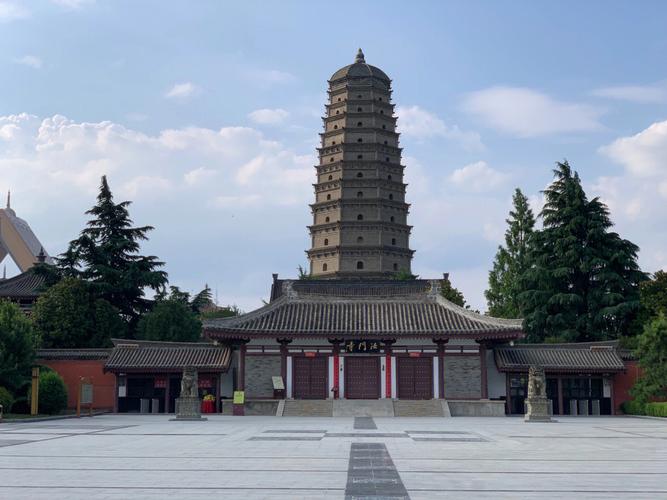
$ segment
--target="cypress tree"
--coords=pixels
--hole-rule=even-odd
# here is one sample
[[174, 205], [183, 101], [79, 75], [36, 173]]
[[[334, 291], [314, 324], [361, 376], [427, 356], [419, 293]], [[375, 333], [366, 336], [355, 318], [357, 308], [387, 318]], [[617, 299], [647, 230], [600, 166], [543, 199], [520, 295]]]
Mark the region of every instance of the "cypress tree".
[[489, 273], [489, 288], [484, 292], [488, 303], [488, 311], [491, 316], [505, 318], [520, 318], [520, 306], [518, 298], [519, 294], [522, 290], [520, 280], [522, 275], [528, 267], [528, 250], [529, 240], [534, 231], [535, 217], [529, 205], [527, 197], [517, 188], [513, 196], [513, 208], [509, 213], [509, 217], [506, 221], [508, 225], [505, 235], [505, 246], [499, 246], [492, 269]]
[[554, 171], [555, 179], [545, 191], [545, 205], [540, 215], [543, 220], [543, 230], [533, 233], [529, 254], [529, 267], [524, 273], [521, 280], [523, 291], [519, 296], [525, 321], [524, 325], [529, 341], [559, 340], [564, 341], [590, 341], [616, 338], [629, 332], [630, 325], [639, 308], [639, 283], [647, 278], [637, 264], [638, 247], [609, 229], [613, 226], [608, 209], [597, 197], [588, 201], [578, 174], [564, 161]]

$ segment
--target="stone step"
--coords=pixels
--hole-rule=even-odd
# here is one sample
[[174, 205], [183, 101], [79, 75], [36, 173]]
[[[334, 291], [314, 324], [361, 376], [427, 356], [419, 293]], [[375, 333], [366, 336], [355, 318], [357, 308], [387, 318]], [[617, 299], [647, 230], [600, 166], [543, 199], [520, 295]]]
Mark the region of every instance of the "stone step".
[[293, 416], [322, 417], [333, 417], [333, 404], [332, 400], [285, 400], [283, 412], [284, 417]]
[[444, 401], [437, 399], [432, 400], [393, 400], [395, 417], [444, 417], [445, 413], [443, 405]]

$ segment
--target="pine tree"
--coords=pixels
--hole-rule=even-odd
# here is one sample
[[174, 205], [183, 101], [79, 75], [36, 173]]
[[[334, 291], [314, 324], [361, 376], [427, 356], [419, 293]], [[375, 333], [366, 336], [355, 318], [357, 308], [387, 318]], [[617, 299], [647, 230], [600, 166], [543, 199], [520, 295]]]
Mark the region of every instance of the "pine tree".
[[150, 226], [134, 227], [128, 211], [129, 201], [115, 203], [105, 175], [102, 179], [96, 205], [85, 213], [93, 217], [77, 239], [71, 242], [68, 249], [57, 261], [63, 275], [82, 279], [90, 283], [96, 295], [105, 300], [118, 310], [129, 325], [130, 335], [134, 330], [139, 317], [150, 309], [150, 301], [144, 297], [146, 289], [157, 291], [161, 290], [167, 282], [167, 273], [160, 269], [165, 265], [154, 256], [140, 256], [140, 242], [147, 240], [147, 233], [154, 229]]
[[528, 251], [529, 239], [534, 231], [535, 218], [528, 202], [528, 198], [517, 187], [513, 197], [513, 207], [507, 220], [508, 228], [505, 233], [505, 246], [499, 246], [492, 269], [489, 274], [489, 289], [485, 291], [490, 316], [505, 318], [518, 318], [520, 314], [520, 307], [518, 297], [522, 290], [520, 281], [521, 277], [528, 267]]
[[524, 325], [529, 341], [557, 340], [568, 341], [589, 341], [615, 338], [628, 333], [630, 325], [639, 310], [639, 283], [646, 278], [637, 265], [638, 247], [609, 230], [612, 226], [608, 209], [598, 198], [588, 201], [578, 174], [566, 162], [556, 164], [555, 179], [545, 191], [545, 205], [540, 215], [543, 220], [543, 230], [535, 232], [531, 240], [529, 255], [529, 268], [524, 272], [521, 282], [524, 291], [519, 296], [525, 321]]
[[467, 304], [463, 294], [456, 288], [452, 284], [449, 278], [449, 273], [444, 273], [443, 278], [440, 282], [440, 292], [443, 298], [461, 307], [464, 307], [470, 310], [470, 306]]

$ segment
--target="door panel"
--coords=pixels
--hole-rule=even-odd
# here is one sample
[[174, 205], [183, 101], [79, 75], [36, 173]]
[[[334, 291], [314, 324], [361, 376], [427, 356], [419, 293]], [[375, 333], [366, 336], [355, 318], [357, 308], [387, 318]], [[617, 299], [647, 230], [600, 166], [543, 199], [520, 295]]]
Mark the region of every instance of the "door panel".
[[293, 391], [295, 399], [327, 399], [328, 372], [327, 357], [321, 356], [310, 358], [297, 356], [293, 358]]
[[397, 357], [397, 373], [398, 395], [399, 399], [432, 399], [433, 395], [433, 362], [431, 357], [420, 357], [416, 358], [406, 357]]
[[345, 358], [345, 397], [349, 399], [378, 399], [380, 396], [380, 357], [365, 357], [349, 356]]

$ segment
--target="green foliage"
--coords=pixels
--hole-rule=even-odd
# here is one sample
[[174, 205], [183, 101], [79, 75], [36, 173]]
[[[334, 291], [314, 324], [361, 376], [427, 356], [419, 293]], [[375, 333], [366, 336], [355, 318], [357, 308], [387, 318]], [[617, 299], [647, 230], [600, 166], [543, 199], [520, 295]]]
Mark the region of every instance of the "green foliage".
[[651, 403], [647, 403], [645, 409], [646, 415], [658, 417], [667, 417], [667, 402], [653, 402]]
[[301, 280], [310, 280], [315, 279], [311, 274], [307, 272], [305, 268], [300, 265], [297, 268], [298, 275], [298, 279]]
[[540, 342], [549, 337], [565, 341], [589, 341], [613, 339], [629, 334], [631, 326], [640, 308], [639, 284], [647, 278], [637, 264], [638, 247], [609, 229], [613, 226], [608, 209], [598, 198], [588, 200], [578, 175], [565, 161], [554, 170], [555, 179], [545, 191], [545, 205], [540, 215], [543, 220], [543, 230], [534, 232], [531, 238], [528, 257], [529, 267], [520, 278], [523, 291], [519, 297], [528, 342]]
[[39, 384], [39, 393], [38, 397], [39, 411], [41, 413], [53, 415], [61, 413], [67, 406], [67, 388], [62, 378], [54, 371], [40, 373]]
[[534, 229], [535, 219], [527, 198], [517, 187], [513, 197], [513, 208], [506, 220], [508, 227], [505, 233], [505, 246], [499, 246], [493, 265], [493, 269], [489, 272], [489, 288], [485, 292], [490, 316], [505, 318], [519, 318], [521, 313], [518, 297], [522, 291], [521, 277], [529, 267], [528, 254], [530, 239]]
[[646, 404], [636, 400], [629, 400], [631, 401], [626, 401], [621, 404], [621, 408], [624, 413], [628, 415], [646, 415]]
[[644, 331], [638, 338], [638, 346], [636, 351], [642, 371], [642, 375], [631, 390], [632, 395], [641, 402], [646, 402], [653, 398], [667, 396], [667, 318], [663, 314], [645, 326]]
[[193, 342], [200, 340], [202, 332], [202, 324], [192, 306], [189, 300], [189, 294], [182, 292], [176, 287], [172, 287], [170, 296], [160, 297], [155, 303], [153, 310], [143, 316], [139, 322], [137, 332], [138, 338], [146, 340]]
[[164, 265], [155, 256], [140, 256], [140, 242], [148, 239], [147, 234], [154, 228], [150, 226], [134, 227], [129, 215], [128, 208], [131, 202], [115, 203], [106, 178], [102, 177], [100, 192], [97, 198], [97, 204], [85, 213], [92, 216], [78, 238], [71, 242], [66, 252], [56, 260], [61, 275], [83, 279], [91, 284], [97, 297], [105, 300], [118, 310], [127, 323], [132, 334], [140, 315], [150, 310], [151, 302], [145, 298], [145, 289], [151, 289], [157, 292], [167, 283], [167, 273], [159, 269]]
[[218, 307], [210, 309], [201, 313], [199, 318], [206, 319], [211, 319], [231, 317], [237, 316], [243, 313], [237, 306], [233, 305], [232, 306]]
[[12, 394], [9, 390], [4, 387], [0, 386], [0, 404], [3, 408], [3, 413], [7, 413], [11, 412], [12, 407], [14, 403], [14, 398]]
[[115, 337], [124, 337], [126, 332], [126, 325], [119, 313], [110, 303], [103, 299], [97, 298], [93, 287], [88, 283], [79, 279], [70, 277], [64, 279], [57, 284], [48, 289], [46, 293], [40, 297], [33, 311], [33, 319], [35, 327], [41, 339], [42, 346], [46, 348], [72, 348], [105, 347], [111, 345], [110, 338]]
[[440, 280], [440, 292], [443, 297], [449, 301], [455, 304], [470, 309], [469, 305], [467, 305], [464, 297], [462, 293], [456, 288], [452, 285], [448, 275], [449, 274], [445, 274], [442, 280]]
[[650, 279], [640, 284], [640, 293], [641, 301], [644, 312], [645, 320], [656, 317], [661, 313], [667, 315], [667, 272], [660, 270], [655, 273]]
[[30, 372], [34, 357], [34, 350], [36, 346], [36, 339], [32, 325], [30, 321], [17, 305], [9, 302], [0, 300], [0, 386], [4, 386], [15, 394], [29, 381]]
[[419, 276], [413, 274], [408, 270], [404, 268], [400, 270], [392, 275], [392, 279], [400, 281], [404, 281], [415, 280], [419, 278]]

